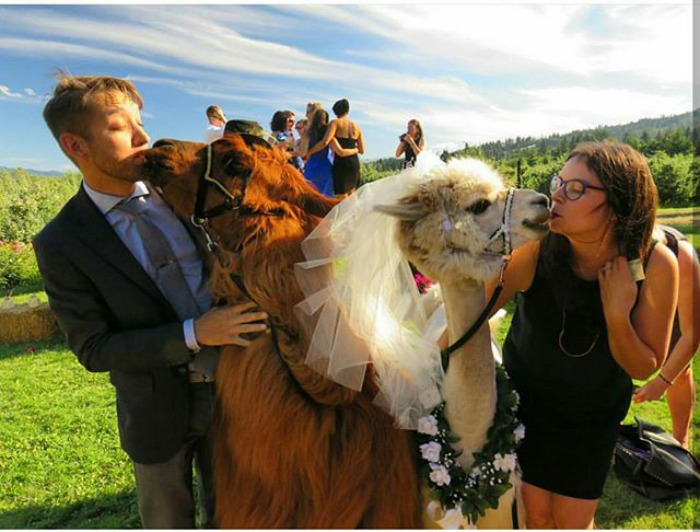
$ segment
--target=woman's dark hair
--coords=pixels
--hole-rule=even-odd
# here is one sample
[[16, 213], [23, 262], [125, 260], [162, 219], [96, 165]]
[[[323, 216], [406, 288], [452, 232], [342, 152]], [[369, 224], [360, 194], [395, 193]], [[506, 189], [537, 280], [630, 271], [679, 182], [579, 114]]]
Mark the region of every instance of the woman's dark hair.
[[309, 140], [309, 146], [312, 147], [325, 136], [328, 125], [328, 119], [329, 117], [328, 112], [322, 109], [317, 109], [312, 116], [311, 122], [308, 130]]
[[[567, 161], [578, 157], [600, 180], [606, 192], [607, 202], [614, 216], [614, 236], [619, 248], [620, 255], [624, 256], [629, 260], [639, 258], [645, 261], [651, 249], [653, 231], [658, 203], [658, 193], [648, 163], [642, 154], [628, 145], [615, 141], [587, 142], [579, 145], [568, 155]], [[559, 282], [566, 276], [571, 276], [571, 247], [567, 238], [562, 235], [551, 233], [542, 241], [540, 258], [544, 275]]]
[[270, 123], [270, 127], [271, 131], [276, 131], [281, 132], [287, 130], [286, 124], [288, 118], [294, 117], [294, 112], [287, 110], [283, 111], [279, 110], [274, 113]]
[[342, 99], [335, 102], [332, 108], [335, 115], [339, 118], [349, 113], [350, 107], [348, 99]]

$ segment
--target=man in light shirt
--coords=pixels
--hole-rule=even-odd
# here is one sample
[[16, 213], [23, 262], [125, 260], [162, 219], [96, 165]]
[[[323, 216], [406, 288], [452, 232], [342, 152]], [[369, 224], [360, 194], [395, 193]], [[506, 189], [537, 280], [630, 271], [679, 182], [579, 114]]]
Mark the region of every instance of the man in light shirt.
[[187, 229], [152, 187], [140, 180], [139, 154], [150, 143], [139, 113], [144, 103], [131, 81], [107, 77], [72, 77], [61, 74], [53, 95], [44, 109], [44, 118], [62, 150], [84, 175], [79, 191], [34, 239], [34, 247], [50, 305], [67, 337], [69, 346], [88, 371], [108, 371], [117, 395], [117, 417], [122, 447], [133, 460], [141, 519], [145, 528], [195, 528], [192, 465], [198, 473], [204, 527], [213, 527], [213, 496], [211, 427], [215, 369], [220, 345], [249, 345], [241, 334], [266, 330], [264, 313], [254, 310], [252, 303], [211, 308], [207, 272]]

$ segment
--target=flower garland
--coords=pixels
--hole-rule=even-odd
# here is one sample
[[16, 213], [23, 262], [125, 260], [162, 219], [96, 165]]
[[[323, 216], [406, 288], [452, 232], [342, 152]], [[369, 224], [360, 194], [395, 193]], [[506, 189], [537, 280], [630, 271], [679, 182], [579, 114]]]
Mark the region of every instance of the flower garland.
[[525, 429], [514, 415], [519, 399], [517, 393], [512, 387], [505, 369], [497, 364], [496, 370], [497, 404], [493, 423], [487, 434], [487, 442], [480, 451], [474, 454], [474, 462], [470, 473], [465, 472], [456, 459], [462, 453], [451, 446], [460, 440], [453, 436], [448, 422], [444, 415], [445, 401], [441, 402], [430, 414], [419, 419], [418, 438], [422, 458], [421, 475], [429, 480], [430, 496], [435, 502], [431, 503], [433, 513], [438, 502], [445, 515], [438, 523], [444, 528], [457, 528], [475, 523], [479, 516], [484, 516], [487, 508], [497, 508], [500, 497], [512, 486], [509, 481], [511, 471], [515, 468], [516, 458], [514, 451], [517, 444], [524, 436]]

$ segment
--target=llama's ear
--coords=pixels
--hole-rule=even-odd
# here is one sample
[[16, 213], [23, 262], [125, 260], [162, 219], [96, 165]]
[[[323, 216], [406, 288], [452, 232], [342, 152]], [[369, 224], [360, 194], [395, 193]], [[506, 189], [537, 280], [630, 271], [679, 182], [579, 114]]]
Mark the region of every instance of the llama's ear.
[[416, 221], [424, 216], [424, 207], [422, 203], [418, 201], [408, 203], [402, 203], [390, 205], [378, 205], [374, 206], [374, 210], [401, 220], [410, 221]]

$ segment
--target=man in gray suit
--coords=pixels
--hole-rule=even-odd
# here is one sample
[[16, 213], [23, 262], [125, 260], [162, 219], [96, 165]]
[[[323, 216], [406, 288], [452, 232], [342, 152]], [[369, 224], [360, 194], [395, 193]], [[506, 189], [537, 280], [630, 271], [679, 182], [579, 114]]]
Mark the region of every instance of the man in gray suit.
[[117, 415], [121, 444], [134, 463], [140, 515], [145, 528], [193, 528], [195, 524], [192, 479], [192, 463], [198, 474], [204, 527], [213, 526], [213, 495], [211, 435], [214, 372], [220, 345], [249, 345], [240, 335], [265, 330], [265, 315], [249, 303], [211, 308], [206, 270], [187, 229], [151, 187], [140, 180], [138, 154], [148, 147], [149, 139], [141, 119], [142, 99], [132, 82], [110, 77], [71, 77], [61, 73], [53, 96], [44, 109], [44, 118], [63, 151], [84, 175], [81, 187], [51, 222], [35, 237], [34, 247], [49, 301], [75, 355], [89, 371], [108, 371], [117, 395]]

